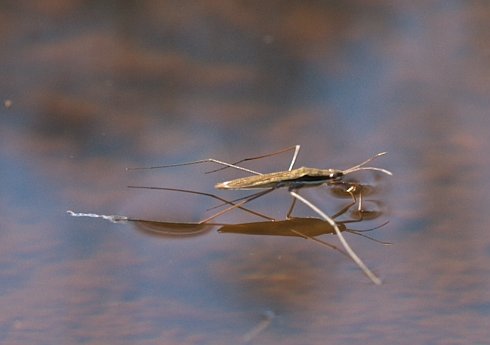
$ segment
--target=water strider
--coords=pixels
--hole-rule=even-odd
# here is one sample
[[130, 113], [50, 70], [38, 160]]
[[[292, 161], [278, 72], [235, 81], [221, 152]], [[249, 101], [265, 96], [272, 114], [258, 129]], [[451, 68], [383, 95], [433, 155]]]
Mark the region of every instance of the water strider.
[[[300, 149], [300, 144], [271, 153], [243, 159], [234, 163], [229, 163], [212, 158], [175, 164], [138, 168], [130, 168], [126, 170], [156, 169], [198, 164], [211, 162], [222, 166], [222, 168], [211, 171], [212, 172], [223, 169], [232, 168], [249, 173], [253, 175], [219, 183], [214, 186], [218, 189], [238, 190], [261, 189], [261, 191], [233, 201], [226, 201], [230, 206], [201, 221], [201, 225], [212, 220], [235, 208], [243, 208], [244, 204], [263, 196], [279, 188], [287, 188], [293, 200], [286, 216], [289, 219], [297, 200], [303, 203], [317, 214], [333, 228], [345, 250], [350, 257], [371, 280], [377, 285], [381, 284], [381, 280], [368, 268], [352, 249], [344, 238], [338, 225], [333, 219], [303, 196], [299, 195], [297, 190], [307, 187], [314, 187], [324, 185], [344, 184], [348, 186], [347, 190], [353, 198], [353, 205], [356, 201], [354, 190], [359, 184], [352, 185], [343, 179], [346, 176], [357, 171], [368, 170], [381, 172], [388, 175], [393, 175], [389, 170], [365, 165], [373, 160], [387, 153], [385, 152], [376, 154], [363, 162], [345, 170], [335, 169], [321, 169], [304, 167], [293, 169]], [[268, 157], [295, 149], [291, 162], [287, 171], [279, 171], [265, 174], [237, 165], [243, 162]]]
[[[361, 163], [345, 170], [335, 169], [323, 169], [304, 167], [293, 169], [295, 163], [300, 149], [300, 145], [296, 145], [272, 153], [243, 159], [234, 163], [229, 163], [212, 158], [188, 162], [166, 165], [138, 168], [129, 168], [126, 170], [156, 169], [206, 163], [209, 162], [218, 164], [224, 167], [210, 172], [213, 172], [228, 168], [232, 168], [250, 173], [253, 175], [228, 181], [220, 182], [215, 185], [215, 189], [236, 190], [253, 190], [261, 189], [261, 191], [234, 201], [241, 201], [201, 221], [205, 222], [213, 219], [231, 210], [271, 192], [277, 189], [286, 187], [291, 192], [307, 187], [315, 187], [323, 185], [345, 184], [350, 185], [344, 179], [345, 176], [358, 171], [365, 170], [378, 171], [392, 176], [391, 172], [385, 169], [365, 166], [368, 163], [376, 158], [386, 154], [386, 152], [382, 152], [375, 155]], [[293, 157], [287, 171], [280, 171], [268, 173], [262, 173], [237, 165], [243, 162], [264, 158], [293, 150], [294, 149]], [[289, 218], [294, 208], [296, 200], [299, 199], [293, 195], [293, 201], [285, 217]]]
[[[360, 195], [358, 210], [362, 212], [362, 184], [345, 181], [344, 177], [357, 171], [368, 170], [381, 172], [388, 175], [393, 175], [390, 171], [380, 168], [365, 166], [372, 160], [385, 154], [385, 152], [379, 153], [359, 164], [345, 170], [335, 169], [322, 169], [302, 167], [297, 169], [293, 169], [300, 148], [300, 144], [265, 155], [247, 158], [234, 163], [229, 163], [211, 158], [189, 162], [141, 168], [130, 168], [126, 170], [152, 169], [173, 167], [210, 162], [223, 166], [210, 172], [228, 168], [232, 168], [250, 173], [251, 176], [241, 178], [216, 184], [216, 189], [232, 189], [236, 190], [257, 189], [261, 191], [233, 201], [229, 201], [212, 194], [173, 188], [128, 186], [132, 188], [139, 188], [163, 190], [192, 193], [210, 196], [219, 200], [228, 207], [197, 223], [159, 223], [178, 227], [183, 233], [194, 234], [201, 232], [203, 226], [219, 224], [210, 221], [236, 208], [246, 211], [271, 221], [275, 221], [275, 219], [244, 207], [249, 202], [280, 188], [287, 188], [293, 199], [292, 203], [287, 213], [287, 218], [289, 219], [297, 200], [303, 203], [321, 217], [321, 219], [330, 225], [339, 239], [347, 254], [369, 278], [373, 282], [377, 285], [381, 284], [381, 280], [368, 268], [351, 248], [340, 232], [346, 228], [334, 220], [338, 214], [332, 217], [328, 215], [303, 196], [298, 194], [298, 190], [307, 187], [314, 187], [324, 185], [345, 185], [347, 193], [351, 194], [352, 202], [345, 209], [349, 208], [356, 204], [356, 192]], [[243, 162], [268, 157], [295, 149], [292, 160], [287, 171], [281, 171], [263, 174], [238, 165]], [[66, 211], [73, 216], [99, 217], [115, 222], [131, 221], [152, 223], [147, 221], [120, 216], [109, 216], [90, 213], [78, 213], [71, 211]], [[312, 239], [320, 243], [321, 241], [296, 230], [292, 227], [291, 232], [302, 237]]]

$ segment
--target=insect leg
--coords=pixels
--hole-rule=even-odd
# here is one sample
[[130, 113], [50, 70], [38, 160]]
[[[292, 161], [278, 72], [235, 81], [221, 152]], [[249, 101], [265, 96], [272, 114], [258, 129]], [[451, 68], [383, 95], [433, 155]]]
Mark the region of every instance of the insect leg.
[[369, 269], [351, 248], [343, 236], [336, 222], [317, 207], [309, 201], [294, 191], [290, 191], [291, 195], [299, 200], [309, 207], [332, 226], [341, 243], [346, 251], [350, 257], [373, 283], [379, 285], [383, 282], [371, 271]]
[[298, 154], [300, 149], [300, 145], [295, 145], [295, 152], [294, 152], [292, 160], [288, 169], [288, 171], [291, 171], [292, 170], [296, 160]]
[[295, 206], [297, 199], [295, 198], [294, 197], [287, 213], [286, 218], [289, 219], [291, 218], [291, 214]]
[[[270, 188], [251, 195], [247, 197], [247, 198], [236, 204], [231, 203], [233, 204], [232, 205], [213, 215], [201, 221], [200, 222], [200, 223], [204, 223], [216, 218], [236, 208], [240, 208], [243, 205], [251, 201], [269, 193], [276, 189]], [[276, 220], [274, 219], [269, 217], [265, 217], [271, 220]]]
[[205, 163], [209, 162], [221, 165], [225, 168], [232, 168], [250, 173], [256, 175], [261, 175], [263, 174], [237, 165], [225, 162], [216, 159], [210, 158], [199, 160], [174, 164], [144, 167], [126, 168], [127, 171], [132, 170], [143, 170], [156, 169], [174, 167]]
[[[294, 149], [295, 151], [293, 155], [293, 159], [291, 163], [290, 162], [290, 166], [289, 170], [292, 170], [292, 166], [293, 166], [299, 151], [300, 147], [300, 145], [295, 145], [290, 147], [289, 147], [270, 153], [258, 156], [245, 158], [240, 160], [233, 163], [231, 164], [236, 166], [241, 163], [248, 161], [255, 160], [263, 158], [265, 158], [283, 153]], [[209, 171], [206, 173], [211, 173], [226, 169], [230, 166], [225, 166], [223, 167]]]
[[[362, 189], [361, 185], [357, 184], [353, 184], [345, 191], [351, 196], [352, 200], [350, 203], [345, 206], [330, 218], [335, 219], [345, 213], [353, 206], [357, 203], [357, 199], [355, 195], [356, 191], [357, 193], [357, 188], [361, 188], [359, 192], [359, 208], [363, 207], [362, 206], [362, 195], [361, 191]], [[342, 184], [347, 184], [344, 182], [342, 182]]]
[[[183, 189], [172, 188], [160, 187], [136, 186], [128, 186], [128, 188], [137, 189], [143, 189], [160, 190], [173, 191], [194, 194], [206, 196], [216, 199], [226, 204], [231, 205], [230, 210], [234, 208], [238, 208], [242, 210], [260, 217], [269, 220], [276, 220], [273, 218], [265, 215], [256, 211], [240, 206], [243, 204], [236, 204], [232, 201], [229, 201], [216, 195], [208, 193], [189, 190]], [[218, 216], [216, 214], [204, 220], [198, 223], [203, 223]], [[249, 199], [257, 194], [257, 193], [248, 197]], [[247, 202], [251, 200], [246, 200]]]
[[[330, 218], [334, 219], [347, 212], [351, 207], [357, 203], [357, 200], [355, 194], [357, 192], [357, 188], [361, 185], [356, 184], [352, 184], [345, 192], [349, 193], [352, 199], [352, 202], [345, 206], [333, 216]], [[291, 205], [287, 213], [286, 218], [291, 218], [291, 215], [294, 208], [296, 204], [297, 199], [293, 198]], [[360, 205], [362, 202], [362, 197], [361, 192], [359, 192], [360, 198]], [[339, 183], [346, 184], [346, 182], [345, 182], [341, 182]], [[361, 207], [361, 205], [358, 206]]]
[[206, 209], [206, 211], [210, 211], [224, 206], [228, 204], [234, 204], [240, 201], [247, 199], [252, 196], [256, 194], [256, 191], [255, 193], [238, 198], [232, 200], [228, 200], [226, 201], [211, 207]]

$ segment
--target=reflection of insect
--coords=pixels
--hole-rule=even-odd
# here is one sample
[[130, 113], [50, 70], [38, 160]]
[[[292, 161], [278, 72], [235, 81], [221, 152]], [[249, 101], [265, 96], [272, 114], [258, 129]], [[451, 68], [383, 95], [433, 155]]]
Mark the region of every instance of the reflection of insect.
[[[213, 158], [181, 163], [140, 168], [131, 168], [127, 170], [166, 168], [211, 162], [224, 166], [214, 171], [228, 168], [232, 168], [250, 173], [252, 176], [237, 179], [216, 184], [216, 189], [232, 189], [236, 190], [257, 189], [262, 189], [261, 191], [233, 201], [224, 201], [230, 206], [200, 222], [205, 223], [235, 208], [241, 208], [247, 203], [280, 188], [286, 187], [293, 198], [292, 203], [287, 213], [289, 218], [298, 199], [316, 213], [334, 229], [345, 250], [352, 259], [375, 284], [381, 284], [381, 280], [373, 273], [367, 267], [351, 248], [344, 238], [338, 225], [334, 220], [304, 197], [296, 193], [301, 188], [325, 185], [344, 184], [351, 185], [343, 179], [346, 175], [363, 170], [378, 171], [390, 175], [390, 171], [380, 168], [365, 166], [369, 162], [378, 157], [385, 154], [385, 152], [380, 153], [355, 166], [345, 170], [333, 169], [321, 169], [301, 167], [297, 169], [293, 169], [300, 148], [300, 144], [282, 150], [261, 156], [246, 158], [234, 163], [227, 163]], [[264, 174], [237, 165], [243, 162], [268, 157], [295, 149], [294, 154], [288, 170]], [[354, 203], [356, 202], [353, 190], [360, 184], [353, 184], [347, 190], [351, 195]]]
[[[312, 240], [322, 245], [336, 250], [347, 256], [349, 256], [345, 251], [327, 242], [321, 240], [316, 237], [326, 234], [335, 234], [334, 228], [322, 219], [310, 217], [295, 217], [284, 220], [277, 220], [241, 206], [240, 208], [245, 211], [267, 219], [266, 221], [260, 221], [247, 223], [227, 224], [211, 222], [201, 223], [162, 222], [128, 218], [122, 219], [116, 216], [101, 216], [117, 222], [124, 221], [130, 221], [135, 222], [139, 230], [147, 234], [163, 237], [180, 237], [197, 236], [205, 234], [215, 227], [219, 227], [217, 232], [224, 233], [229, 233], [249, 235], [284, 236], [299, 237]], [[388, 222], [369, 229], [361, 230], [348, 228], [348, 224], [363, 222], [363, 214], [367, 211], [362, 211], [362, 195], [359, 194], [360, 203], [356, 210], [361, 212], [361, 217], [356, 219], [338, 220], [338, 218], [344, 215], [355, 205], [350, 203], [342, 208], [334, 215], [329, 218], [335, 220], [337, 226], [342, 232], [346, 232], [367, 238], [371, 240], [385, 245], [390, 243], [380, 241], [369, 236], [363, 233], [384, 227]], [[151, 189], [173, 191], [208, 196], [229, 204], [231, 202], [212, 194], [182, 189], [177, 189], [161, 187], [136, 187]], [[375, 218], [379, 216], [379, 212], [372, 212]], [[116, 217], [112, 219], [109, 217]]]
[[[357, 257], [353, 258], [351, 254], [329, 243], [319, 239], [317, 237], [324, 234], [334, 233], [338, 231], [347, 232], [362, 236], [383, 244], [388, 244], [374, 239], [362, 233], [382, 227], [386, 222], [374, 228], [363, 230], [356, 230], [347, 228], [347, 223], [362, 222], [365, 212], [362, 208], [362, 191], [365, 187], [358, 185], [347, 193], [358, 193], [359, 199], [357, 210], [361, 215], [359, 219], [345, 220], [336, 220], [348, 211], [355, 205], [353, 201], [329, 218], [336, 221], [332, 224], [320, 218], [300, 218], [296, 217], [285, 220], [276, 220], [263, 214], [256, 212], [242, 206], [237, 208], [268, 220], [259, 222], [232, 224], [226, 224], [211, 222], [200, 222], [194, 223], [154, 221], [115, 215], [102, 215], [90, 213], [78, 213], [71, 211], [66, 212], [71, 215], [78, 217], [85, 217], [102, 218], [117, 223], [134, 222], [139, 230], [146, 234], [158, 236], [183, 237], [203, 235], [217, 226], [220, 233], [229, 233], [276, 236], [294, 236], [309, 239], [323, 246], [334, 249], [353, 259], [360, 267], [375, 283], [380, 284], [379, 279], [367, 269], [361, 261], [360, 265]], [[201, 195], [211, 197], [224, 203], [233, 205], [233, 203], [213, 194], [181, 189], [161, 187], [138, 187], [134, 186], [130, 188], [138, 188], [179, 192]]]

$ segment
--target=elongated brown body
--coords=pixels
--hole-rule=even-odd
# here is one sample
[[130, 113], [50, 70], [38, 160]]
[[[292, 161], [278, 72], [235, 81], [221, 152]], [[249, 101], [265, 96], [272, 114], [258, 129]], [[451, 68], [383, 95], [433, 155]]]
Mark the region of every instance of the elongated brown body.
[[[285, 220], [269, 221], [248, 223], [232, 224], [222, 226], [217, 231], [221, 233], [235, 233], [253, 235], [286, 236], [290, 236], [303, 237], [307, 236], [314, 237], [329, 233], [335, 233], [334, 229], [326, 222], [322, 219], [316, 218], [293, 218]], [[343, 222], [337, 222], [340, 231], [348, 230]], [[297, 230], [292, 232], [291, 229]]]
[[250, 189], [258, 189], [289, 187], [289, 189], [297, 189], [308, 186], [317, 186], [326, 183], [339, 181], [344, 174], [341, 170], [331, 169], [321, 169], [302, 167], [289, 171], [283, 171], [245, 177], [219, 183], [215, 185], [215, 188], [220, 189], [233, 189], [237, 190]]

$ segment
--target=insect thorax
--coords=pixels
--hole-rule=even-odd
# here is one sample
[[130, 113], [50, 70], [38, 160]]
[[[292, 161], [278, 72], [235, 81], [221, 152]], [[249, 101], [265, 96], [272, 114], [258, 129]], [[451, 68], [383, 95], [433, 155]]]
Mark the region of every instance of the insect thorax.
[[302, 167], [292, 171], [293, 175], [297, 178], [303, 178], [307, 179], [309, 178], [313, 180], [316, 179], [320, 180], [323, 179], [326, 181], [331, 180], [341, 180], [344, 175], [343, 171], [335, 169], [320, 169], [314, 168]]

